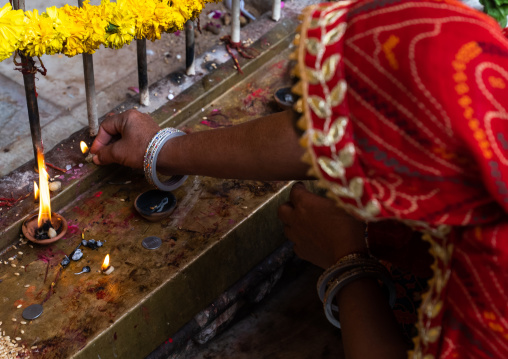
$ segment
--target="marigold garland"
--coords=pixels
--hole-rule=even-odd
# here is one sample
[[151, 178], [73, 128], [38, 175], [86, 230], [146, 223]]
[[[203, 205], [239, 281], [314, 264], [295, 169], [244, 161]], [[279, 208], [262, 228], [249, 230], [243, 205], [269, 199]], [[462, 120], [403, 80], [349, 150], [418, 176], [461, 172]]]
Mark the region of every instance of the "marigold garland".
[[118, 49], [129, 43], [135, 38], [140, 39], [145, 38], [153, 41], [160, 39], [162, 32], [174, 32], [178, 30], [182, 30], [186, 21], [194, 18], [203, 10], [205, 3], [221, 1], [219, 0], [118, 0], [112, 3], [108, 0], [102, 0], [101, 4], [96, 6], [90, 5], [88, 0], [81, 7], [66, 5], [61, 8], [51, 7], [41, 14], [36, 9], [32, 11], [13, 10], [10, 3], [6, 3], [0, 10], [0, 62], [10, 57], [14, 51], [19, 50], [32, 57], [61, 53], [70, 57], [83, 53], [93, 54], [101, 45], [111, 48]]

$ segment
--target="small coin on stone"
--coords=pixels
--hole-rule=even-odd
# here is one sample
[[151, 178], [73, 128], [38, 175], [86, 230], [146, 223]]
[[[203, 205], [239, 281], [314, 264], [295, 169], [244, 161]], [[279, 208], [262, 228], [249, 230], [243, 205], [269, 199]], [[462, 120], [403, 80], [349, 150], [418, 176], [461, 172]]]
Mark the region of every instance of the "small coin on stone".
[[37, 318], [42, 314], [43, 310], [43, 309], [42, 305], [38, 304], [33, 304], [29, 306], [22, 312], [22, 317], [27, 320], [33, 320]]
[[160, 238], [155, 236], [148, 236], [150, 237], [146, 237], [142, 242], [142, 246], [147, 249], [152, 250], [158, 249], [161, 246], [162, 242]]

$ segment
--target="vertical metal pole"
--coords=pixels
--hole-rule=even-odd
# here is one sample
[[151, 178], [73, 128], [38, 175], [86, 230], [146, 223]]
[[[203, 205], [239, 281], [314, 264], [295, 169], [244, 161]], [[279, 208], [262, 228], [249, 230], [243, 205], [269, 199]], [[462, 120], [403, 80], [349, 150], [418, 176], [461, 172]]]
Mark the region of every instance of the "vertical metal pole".
[[279, 21], [281, 16], [281, 0], [274, 0], [273, 2], [272, 15], [272, 19], [275, 21]]
[[[97, 102], [96, 98], [94, 77], [93, 60], [93, 56], [90, 54], [82, 54], [83, 61], [84, 75], [86, 97], [88, 118], [90, 136], [94, 137], [97, 135], [99, 128], [97, 110]], [[78, 0], [79, 7], [83, 7], [83, 0]]]
[[[31, 57], [27, 56], [20, 52], [20, 56], [22, 63], [22, 69], [25, 91], [30, 128], [32, 140], [36, 171], [38, 168], [37, 155], [38, 151], [43, 152], [43, 147], [37, 98], [35, 83], [35, 74], [36, 72], [33, 59]], [[25, 10], [25, 0], [13, 0], [13, 8], [18, 9]]]
[[232, 5], [232, 32], [231, 39], [232, 43], [239, 43], [240, 41], [240, 0], [233, 0]]
[[146, 43], [146, 39], [136, 39], [137, 49], [137, 55], [138, 77], [138, 82], [140, 94], [140, 104], [144, 106], [149, 106], [150, 102], [147, 71], [147, 64]]
[[186, 54], [186, 73], [189, 77], [195, 75], [195, 47], [194, 28], [194, 24], [192, 20], [188, 20], [185, 24]]

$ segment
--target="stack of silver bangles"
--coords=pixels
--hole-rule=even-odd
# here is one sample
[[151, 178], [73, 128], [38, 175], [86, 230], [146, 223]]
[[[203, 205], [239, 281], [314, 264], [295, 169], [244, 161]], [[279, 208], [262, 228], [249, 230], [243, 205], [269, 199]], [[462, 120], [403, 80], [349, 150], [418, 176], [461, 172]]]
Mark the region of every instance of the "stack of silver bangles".
[[162, 191], [171, 191], [176, 189], [181, 186], [188, 176], [179, 175], [173, 176], [167, 181], [163, 182], [160, 181], [157, 175], [156, 169], [157, 159], [160, 152], [165, 143], [172, 138], [184, 135], [186, 133], [175, 128], [164, 128], [158, 132], [152, 139], [145, 152], [144, 159], [144, 170], [145, 176], [148, 182], [149, 183]]
[[325, 314], [330, 323], [341, 329], [340, 323], [332, 312], [338, 312], [339, 308], [333, 304], [334, 299], [341, 289], [351, 282], [361, 278], [373, 278], [383, 283], [388, 291], [389, 301], [390, 306], [393, 308], [396, 298], [395, 287], [388, 271], [379, 261], [367, 254], [361, 253], [352, 253], [342, 258], [334, 265], [325, 271], [320, 277], [317, 284], [317, 289], [319, 297], [323, 304]]

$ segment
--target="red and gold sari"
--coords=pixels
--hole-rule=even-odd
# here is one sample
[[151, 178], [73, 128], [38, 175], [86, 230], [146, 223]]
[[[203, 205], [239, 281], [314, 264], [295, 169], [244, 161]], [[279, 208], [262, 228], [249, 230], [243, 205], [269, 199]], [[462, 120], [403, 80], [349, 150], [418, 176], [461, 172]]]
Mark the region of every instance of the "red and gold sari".
[[306, 130], [301, 142], [308, 150], [304, 160], [311, 164], [311, 171], [339, 204], [355, 215], [370, 222], [396, 219], [422, 232], [434, 259], [432, 276], [418, 312], [417, 334], [410, 358], [508, 358], [508, 42], [497, 23], [487, 16], [452, 0], [438, 1], [384, 0], [380, 1], [346, 1], [315, 5], [305, 10], [300, 36], [296, 38], [298, 65], [295, 72], [301, 79], [293, 90], [302, 96], [295, 108], [303, 114], [299, 124]]

